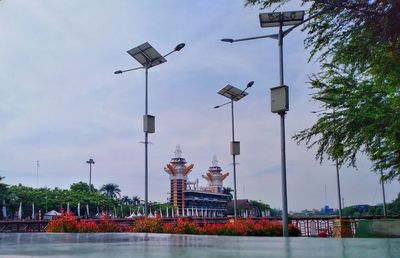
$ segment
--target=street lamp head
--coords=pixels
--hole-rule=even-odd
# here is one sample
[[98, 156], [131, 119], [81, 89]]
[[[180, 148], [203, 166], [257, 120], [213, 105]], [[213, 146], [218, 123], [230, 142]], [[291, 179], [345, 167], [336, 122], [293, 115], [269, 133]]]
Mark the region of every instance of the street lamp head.
[[115, 70], [114, 74], [122, 74], [122, 71], [120, 70], [116, 71]]
[[216, 109], [220, 107], [221, 106], [214, 106], [214, 109]]
[[185, 47], [185, 43], [181, 43], [179, 44], [175, 47], [174, 51], [179, 51]]
[[254, 82], [255, 81], [251, 81], [247, 84], [247, 88], [249, 88], [253, 86]]
[[223, 42], [227, 42], [232, 43], [235, 41], [233, 39], [229, 38], [225, 38], [220, 40]]

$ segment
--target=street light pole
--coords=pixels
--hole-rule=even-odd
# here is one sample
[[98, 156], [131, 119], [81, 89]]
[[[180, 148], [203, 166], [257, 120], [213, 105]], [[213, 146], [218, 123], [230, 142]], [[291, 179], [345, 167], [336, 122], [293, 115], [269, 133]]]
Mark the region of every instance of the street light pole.
[[[144, 214], [147, 218], [148, 210], [148, 130], [145, 130], [145, 139], [144, 143], [145, 147], [145, 195]], [[145, 117], [148, 117], [148, 68], [146, 65], [145, 70]]]
[[145, 195], [144, 212], [144, 216], [147, 217], [148, 213], [148, 143], [148, 133], [155, 133], [155, 117], [148, 114], [148, 69], [155, 66], [163, 63], [167, 61], [165, 57], [184, 48], [186, 44], [182, 43], [178, 44], [174, 49], [163, 56], [158, 53], [148, 42], [143, 43], [143, 44], [128, 51], [127, 52], [143, 66], [124, 70], [118, 70], [113, 73], [116, 74], [121, 74], [125, 72], [137, 70], [141, 69], [145, 69], [145, 114], [143, 117], [143, 130], [145, 134], [145, 138], [144, 142], [145, 148]]
[[[233, 159], [233, 168], [234, 186], [234, 215], [235, 221], [237, 218], [237, 193], [236, 168], [236, 155], [233, 151], [232, 155]], [[234, 102], [232, 99], [231, 104], [231, 109], [232, 127], [232, 143], [236, 142], [235, 141], [234, 121]]]
[[91, 182], [91, 176], [92, 168], [92, 164], [95, 164], [95, 161], [91, 158], [87, 161], [85, 162], [88, 163], [90, 168], [89, 181], [89, 189], [90, 193], [92, 191]]
[[383, 203], [383, 216], [386, 217], [387, 217], [387, 210], [386, 201], [385, 192], [384, 183], [383, 176], [383, 172], [381, 169], [381, 179], [380, 179], [382, 187]]
[[[282, 194], [282, 213], [283, 235], [285, 237], [289, 236], [288, 231], [288, 216], [287, 193], [287, 189], [286, 166], [286, 154], [285, 131], [285, 119], [286, 111], [282, 111], [278, 113], [280, 115], [281, 133], [281, 172]], [[280, 85], [281, 87], [284, 86], [284, 82], [283, 59], [283, 40], [284, 36], [282, 28], [283, 27], [282, 18], [279, 24], [278, 42], [279, 48], [279, 63]]]
[[235, 141], [234, 118], [234, 101], [238, 101], [249, 93], [245, 92], [249, 88], [254, 84], [254, 81], [250, 81], [247, 86], [244, 90], [240, 90], [237, 88], [229, 84], [222, 89], [218, 93], [221, 95], [226, 97], [230, 99], [230, 101], [221, 105], [216, 106], [213, 108], [219, 108], [228, 104], [231, 104], [231, 114], [232, 136], [232, 140], [230, 150], [232, 156], [233, 162], [233, 170], [234, 192], [233, 208], [234, 210], [234, 219], [237, 220], [237, 194], [236, 171], [236, 155], [240, 155], [240, 141]]
[[[288, 231], [288, 220], [287, 197], [286, 163], [285, 122], [285, 117], [286, 113], [289, 109], [288, 100], [288, 88], [284, 83], [283, 58], [283, 38], [294, 29], [315, 16], [310, 17], [304, 20], [304, 11], [298, 11], [294, 12], [283, 12], [263, 13], [259, 15], [261, 27], [279, 27], [279, 32], [276, 34], [238, 39], [225, 38], [220, 41], [231, 43], [257, 39], [268, 38], [277, 39], [279, 47], [279, 72], [280, 86], [271, 89], [271, 111], [280, 115], [281, 135], [281, 163], [282, 197], [282, 213], [283, 235], [285, 237], [289, 236]], [[283, 32], [283, 26], [292, 26], [288, 29]]]
[[340, 179], [339, 170], [339, 166], [338, 161], [336, 156], [335, 162], [336, 170], [337, 184], [338, 196], [339, 212], [339, 219], [343, 218], [342, 217], [342, 201], [341, 194]]
[[[339, 219], [342, 219], [342, 200], [341, 193], [340, 174], [340, 169], [337, 155], [335, 155], [335, 162], [337, 183], [338, 201], [339, 208], [338, 211]], [[336, 113], [335, 107], [333, 107], [333, 113], [334, 123], [337, 124]], [[335, 140], [337, 137], [337, 133], [335, 130]]]
[[39, 160], [37, 160], [36, 165], [37, 174], [36, 181], [36, 187], [39, 188], [38, 185], [39, 180], [38, 182], [39, 179]]

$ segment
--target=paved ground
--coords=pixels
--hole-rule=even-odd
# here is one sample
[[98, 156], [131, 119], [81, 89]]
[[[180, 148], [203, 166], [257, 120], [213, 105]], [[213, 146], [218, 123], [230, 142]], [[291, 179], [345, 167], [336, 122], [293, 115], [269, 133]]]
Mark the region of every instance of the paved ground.
[[1, 233], [0, 238], [0, 257], [95, 257], [99, 258], [104, 257], [112, 258], [123, 257], [175, 257], [193, 257], [197, 258], [204, 257], [241, 257], [279, 257], [289, 258], [316, 257], [320, 258], [327, 257], [347, 257], [351, 258], [362, 257], [384, 258], [385, 257], [396, 258], [400, 257], [400, 239], [363, 239], [301, 238], [265, 237], [238, 237], [216, 236], [181, 235], [134, 233], [107, 233], [85, 234], [43, 233]]

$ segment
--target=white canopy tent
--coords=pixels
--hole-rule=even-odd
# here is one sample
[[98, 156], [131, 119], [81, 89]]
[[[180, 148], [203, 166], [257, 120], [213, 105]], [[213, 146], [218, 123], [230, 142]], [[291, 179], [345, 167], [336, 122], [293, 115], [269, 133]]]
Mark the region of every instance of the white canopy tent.
[[52, 210], [44, 214], [43, 219], [46, 220], [50, 220], [55, 216], [61, 216], [61, 213], [58, 212], [54, 210]]

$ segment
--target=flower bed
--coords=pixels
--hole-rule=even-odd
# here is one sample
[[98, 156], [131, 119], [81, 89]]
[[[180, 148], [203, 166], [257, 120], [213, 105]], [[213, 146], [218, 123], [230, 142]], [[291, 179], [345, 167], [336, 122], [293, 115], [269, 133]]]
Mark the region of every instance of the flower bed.
[[100, 224], [98, 224], [92, 220], [82, 220], [78, 221], [72, 213], [62, 212], [62, 215], [54, 218], [50, 221], [48, 225], [47, 232], [55, 232], [74, 233], [78, 232], [79, 233], [85, 233], [108, 232], [124, 232], [132, 230], [130, 226], [126, 227], [126, 225], [121, 225], [121, 226], [104, 216], [101, 220]]
[[[68, 213], [64, 213], [60, 216], [55, 218], [49, 222], [47, 232], [74, 232], [85, 233], [108, 232], [139, 232], [158, 233], [181, 234], [219, 235], [240, 236], [282, 236], [282, 226], [280, 223], [262, 219], [258, 221], [254, 221], [250, 219], [243, 220], [239, 220], [235, 222], [229, 222], [222, 224], [210, 224], [205, 221], [200, 225], [187, 219], [177, 218], [174, 223], [163, 223], [161, 219], [157, 218], [147, 218], [136, 220], [132, 226], [128, 225], [119, 225], [113, 221], [103, 217], [99, 224], [91, 220], [82, 220], [78, 222], [72, 214]], [[300, 230], [290, 224], [289, 227], [289, 236], [300, 236]]]
[[[198, 225], [197, 223], [179, 218], [174, 223], [168, 224], [163, 224], [160, 219], [143, 219], [135, 221], [133, 227], [132, 231], [135, 232], [168, 233], [173, 234], [185, 234], [218, 235], [245, 236], [282, 236], [282, 225], [278, 222], [274, 222], [263, 219], [258, 221], [254, 221], [250, 219], [243, 220], [239, 220], [235, 222], [229, 222], [222, 224], [210, 224], [204, 221], [202, 225]], [[291, 224], [289, 226], [289, 236], [300, 236], [300, 230]]]

